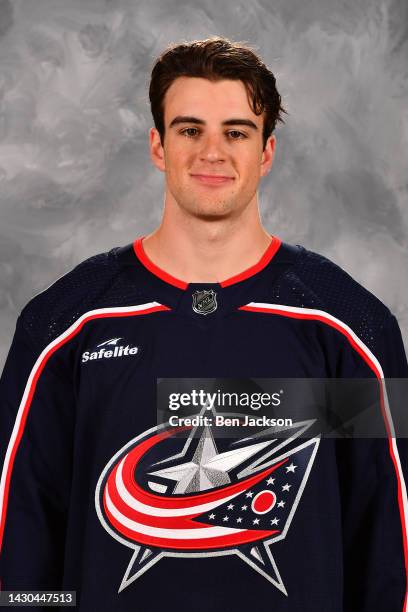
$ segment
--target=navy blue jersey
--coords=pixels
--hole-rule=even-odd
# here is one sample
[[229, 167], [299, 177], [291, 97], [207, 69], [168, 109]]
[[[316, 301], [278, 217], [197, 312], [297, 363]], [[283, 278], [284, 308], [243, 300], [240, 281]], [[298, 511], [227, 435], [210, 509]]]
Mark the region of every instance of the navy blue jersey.
[[[331, 261], [298, 245], [294, 247], [275, 238], [256, 266], [220, 283], [184, 283], [156, 267], [143, 252], [142, 240], [87, 259], [29, 302], [21, 312], [0, 384], [0, 455], [3, 465], [0, 493], [0, 574], [2, 590], [76, 590], [77, 608], [83, 612], [150, 610], [198, 611], [355, 612], [401, 612], [406, 609], [407, 497], [404, 476], [407, 458], [401, 440], [396, 440], [383, 378], [408, 376], [408, 367], [397, 322], [387, 307]], [[156, 383], [159, 378], [267, 379], [280, 378], [377, 378], [386, 438], [334, 440], [303, 437], [274, 456], [263, 438], [227, 441], [222, 449], [212, 437], [181, 438], [157, 424]]]

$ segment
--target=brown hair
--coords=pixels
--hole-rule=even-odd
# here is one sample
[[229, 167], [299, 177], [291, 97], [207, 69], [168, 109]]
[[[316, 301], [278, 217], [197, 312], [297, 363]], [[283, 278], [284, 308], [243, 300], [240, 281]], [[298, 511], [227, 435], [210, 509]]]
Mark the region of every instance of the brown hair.
[[284, 123], [281, 113], [288, 113], [281, 105], [281, 97], [276, 88], [276, 80], [274, 75], [249, 46], [220, 37], [213, 37], [208, 39], [192, 41], [170, 46], [157, 59], [152, 70], [149, 91], [149, 96], [154, 123], [163, 144], [165, 131], [164, 120], [164, 98], [167, 91], [175, 79], [182, 76], [199, 77], [214, 81], [225, 79], [241, 80], [246, 87], [252, 111], [257, 115], [265, 113], [265, 117], [263, 129], [263, 147], [276, 126], [277, 121]]

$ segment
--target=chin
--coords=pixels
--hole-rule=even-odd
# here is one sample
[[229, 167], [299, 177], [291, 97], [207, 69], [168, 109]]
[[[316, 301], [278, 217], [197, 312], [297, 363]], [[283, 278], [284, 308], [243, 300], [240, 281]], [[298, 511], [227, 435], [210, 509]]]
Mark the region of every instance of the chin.
[[213, 197], [206, 195], [183, 191], [183, 193], [174, 193], [173, 197], [182, 211], [191, 217], [204, 220], [214, 221], [234, 216], [246, 206], [242, 206], [242, 199], [237, 200], [236, 195], [228, 197]]
[[185, 200], [185, 204], [183, 207], [192, 214], [203, 216], [209, 215], [210, 216], [222, 216], [230, 214], [239, 207], [239, 205], [235, 198], [219, 198], [219, 200], [197, 196], [193, 199]]
[[217, 219], [224, 218], [230, 216], [235, 212], [237, 208], [236, 203], [226, 202], [221, 202], [216, 204], [210, 202], [207, 206], [205, 203], [201, 203], [193, 208], [190, 208], [190, 212], [195, 216], [200, 218]]
[[194, 217], [201, 220], [210, 222], [214, 222], [232, 217], [232, 211], [217, 212], [200, 210], [202, 211], [196, 211], [191, 215]]

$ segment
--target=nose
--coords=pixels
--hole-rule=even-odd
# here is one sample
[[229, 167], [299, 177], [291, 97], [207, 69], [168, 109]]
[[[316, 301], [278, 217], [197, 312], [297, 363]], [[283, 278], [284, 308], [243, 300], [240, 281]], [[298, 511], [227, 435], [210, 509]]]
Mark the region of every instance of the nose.
[[217, 134], [208, 134], [203, 137], [201, 143], [202, 145], [200, 151], [200, 160], [209, 162], [211, 163], [223, 161], [225, 160], [225, 152], [223, 146], [222, 138]]

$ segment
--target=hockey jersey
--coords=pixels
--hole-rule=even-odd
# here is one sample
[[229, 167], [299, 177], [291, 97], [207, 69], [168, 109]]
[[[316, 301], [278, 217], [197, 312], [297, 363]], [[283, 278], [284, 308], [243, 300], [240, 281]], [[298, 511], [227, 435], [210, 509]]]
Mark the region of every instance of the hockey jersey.
[[[76, 606], [80, 612], [145, 610], [319, 612], [401, 612], [406, 609], [407, 545], [405, 468], [407, 458], [401, 440], [396, 440], [383, 378], [408, 376], [408, 368], [398, 324], [390, 309], [331, 261], [298, 245], [288, 245], [275, 236], [258, 264], [220, 283], [186, 283], [158, 268], [144, 253], [142, 239], [87, 259], [29, 302], [21, 312], [0, 383], [0, 455], [3, 466], [0, 489], [0, 577], [2, 590], [76, 590]], [[370, 378], [377, 380], [386, 437], [366, 440], [293, 437], [291, 449], [259, 435], [221, 442], [186, 425], [183, 436], [157, 422], [156, 399], [158, 379], [267, 379]]]

